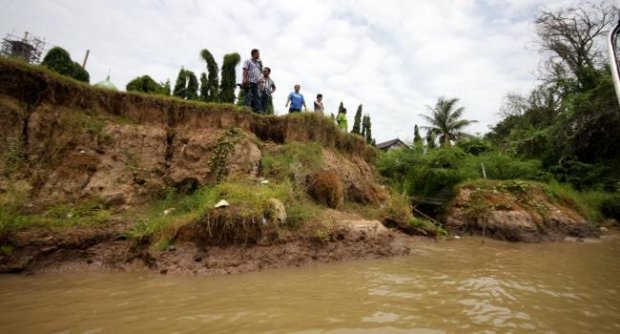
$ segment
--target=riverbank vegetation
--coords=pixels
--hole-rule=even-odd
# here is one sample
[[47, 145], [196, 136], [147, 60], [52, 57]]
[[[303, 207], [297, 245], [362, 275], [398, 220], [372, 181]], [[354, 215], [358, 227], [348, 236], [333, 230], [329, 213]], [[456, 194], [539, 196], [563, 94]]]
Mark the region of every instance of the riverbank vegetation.
[[614, 6], [609, 3], [583, 3], [578, 7], [567, 7], [552, 11], [542, 11], [536, 19], [537, 34], [536, 40], [544, 57], [541, 61], [540, 84], [528, 95], [508, 94], [502, 109], [504, 118], [482, 138], [464, 134], [458, 130], [472, 121], [463, 119], [463, 109], [453, 107], [456, 99], [440, 99], [429, 115], [423, 115], [428, 122], [425, 146], [416, 124], [412, 147], [390, 151], [379, 156], [378, 167], [395, 188], [412, 197], [414, 202], [444, 205], [454, 196], [457, 185], [485, 178], [493, 180], [517, 180], [541, 182], [558, 197], [565, 198], [594, 224], [609, 218], [619, 219], [620, 162], [620, 110], [609, 71], [599, 42], [613, 22]]

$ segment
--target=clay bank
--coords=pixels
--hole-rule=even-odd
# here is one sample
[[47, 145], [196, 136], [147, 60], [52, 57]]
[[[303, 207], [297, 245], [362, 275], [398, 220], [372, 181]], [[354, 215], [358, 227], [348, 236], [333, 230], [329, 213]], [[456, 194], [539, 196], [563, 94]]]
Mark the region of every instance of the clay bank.
[[[434, 237], [446, 233], [442, 227], [413, 218], [408, 199], [391, 191], [381, 180], [373, 164], [377, 152], [357, 136], [340, 132], [329, 118], [316, 115], [259, 116], [232, 105], [200, 103], [171, 98], [116, 92], [91, 87], [30, 66], [0, 59], [0, 205], [0, 273], [60, 271], [153, 269], [162, 273], [173, 272], [213, 274], [242, 272], [359, 258], [372, 258], [408, 254], [416, 241], [411, 235]], [[565, 236], [583, 237], [596, 236], [596, 231], [572, 205], [540, 191], [523, 190], [522, 195], [495, 200], [464, 187], [441, 219], [449, 231], [477, 234], [514, 241], [562, 240]]]

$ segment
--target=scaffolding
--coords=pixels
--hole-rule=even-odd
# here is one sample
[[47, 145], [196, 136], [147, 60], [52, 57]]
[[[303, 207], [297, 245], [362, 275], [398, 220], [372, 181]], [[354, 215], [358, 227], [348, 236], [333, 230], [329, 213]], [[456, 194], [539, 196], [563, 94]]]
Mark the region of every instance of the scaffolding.
[[31, 64], [36, 64], [40, 62], [40, 58], [44, 48], [45, 48], [45, 41], [35, 36], [29, 36], [29, 32], [25, 32], [23, 39], [11, 34], [7, 34], [2, 43], [0, 54], [4, 56], [19, 58]]

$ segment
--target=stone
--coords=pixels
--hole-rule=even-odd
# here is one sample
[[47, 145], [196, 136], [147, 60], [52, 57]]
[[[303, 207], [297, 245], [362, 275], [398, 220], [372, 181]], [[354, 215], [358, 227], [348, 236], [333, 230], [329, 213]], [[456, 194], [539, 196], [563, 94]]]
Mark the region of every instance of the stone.
[[274, 198], [270, 198], [269, 202], [271, 206], [271, 217], [275, 223], [280, 224], [284, 224], [286, 223], [287, 215], [286, 210], [284, 204], [279, 200]]

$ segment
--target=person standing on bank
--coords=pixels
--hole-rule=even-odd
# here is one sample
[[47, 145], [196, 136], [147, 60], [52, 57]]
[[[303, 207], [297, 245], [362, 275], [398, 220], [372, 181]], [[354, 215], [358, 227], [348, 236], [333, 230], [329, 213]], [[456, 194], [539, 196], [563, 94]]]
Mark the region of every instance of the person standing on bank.
[[321, 94], [317, 94], [316, 100], [314, 102], [314, 112], [323, 115], [324, 113], [324, 106], [322, 101], [323, 97], [323, 95]]
[[298, 84], [294, 86], [294, 92], [292, 92], [288, 95], [286, 105], [285, 103], [285, 108], [288, 108], [290, 103], [289, 113], [299, 112], [301, 111], [301, 107], [303, 104], [304, 110], [304, 111], [308, 111], [307, 110], [305, 102], [304, 97], [301, 93], [299, 93], [300, 89], [300, 85]]
[[261, 110], [265, 113], [267, 113], [269, 104], [271, 101], [272, 95], [276, 90], [276, 86], [274, 82], [270, 77], [271, 70], [268, 66], [263, 69], [263, 76], [260, 81], [260, 89]]
[[251, 107], [254, 112], [260, 112], [261, 109], [258, 85], [262, 75], [262, 64], [260, 61], [260, 53], [258, 49], [253, 49], [251, 52], [251, 59], [246, 60], [243, 65], [243, 78], [242, 82], [245, 92], [245, 105]]
[[338, 114], [336, 120], [338, 127], [339, 128], [346, 133], [347, 131], [348, 133], [348, 123], [346, 113], [346, 108], [342, 108], [340, 112]]

